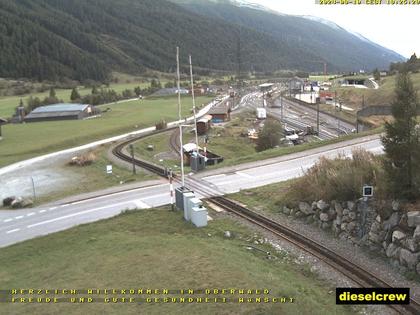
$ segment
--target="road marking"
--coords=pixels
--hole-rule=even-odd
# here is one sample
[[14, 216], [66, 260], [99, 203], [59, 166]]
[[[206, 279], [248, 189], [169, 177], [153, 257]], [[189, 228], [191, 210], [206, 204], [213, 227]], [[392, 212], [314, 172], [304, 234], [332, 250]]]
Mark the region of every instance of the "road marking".
[[60, 206], [61, 208], [69, 206], [69, 204], [65, 204]]
[[224, 177], [227, 175], [225, 174], [220, 174], [216, 175], [208, 176], [201, 179], [205, 180], [212, 179], [220, 177]]
[[167, 196], [169, 199], [170, 195], [169, 192], [167, 193], [155, 195], [150, 196], [142, 198], [141, 200], [142, 200], [145, 201], [143, 200], [158, 198]]
[[49, 208], [49, 210], [54, 210], [58, 208], [56, 207], [53, 207]]
[[21, 219], [25, 216], [19, 216], [14, 218], [17, 220]]
[[242, 177], [244, 177], [250, 179], [254, 179], [254, 177], [248, 174], [241, 172], [236, 172], [236, 174]]
[[2, 222], [6, 223], [14, 220], [10, 218], [11, 219], [7, 219]]
[[33, 212], [26, 215], [29, 217], [32, 216], [36, 214], [37, 213]]
[[11, 230], [6, 232], [6, 234], [9, 234], [14, 233], [20, 231], [19, 227], [18, 229]]
[[60, 217], [44, 221], [27, 226], [27, 228], [32, 228], [38, 226], [47, 224], [77, 216], [101, 210], [108, 208], [115, 207], [126, 204], [128, 204], [131, 202], [123, 202], [121, 203], [115, 204], [97, 208], [92, 209], [79, 212]]
[[138, 199], [140, 200], [137, 200], [134, 202], [137, 208], [142, 209], [147, 209], [151, 208], [150, 206], [143, 202], [141, 201], [143, 200]]
[[40, 210], [39, 213], [44, 213], [48, 210]]
[[139, 192], [144, 190], [153, 189], [160, 187], [165, 187], [169, 185], [169, 184], [164, 183], [166, 184], [161, 184], [144, 187], [139, 188], [130, 190], [113, 193], [101, 196], [89, 198], [85, 200], [77, 201], [70, 203], [70, 205], [75, 205], [89, 202], [94, 201], [99, 199], [108, 198], [111, 196], [115, 196], [132, 193], [135, 192]]

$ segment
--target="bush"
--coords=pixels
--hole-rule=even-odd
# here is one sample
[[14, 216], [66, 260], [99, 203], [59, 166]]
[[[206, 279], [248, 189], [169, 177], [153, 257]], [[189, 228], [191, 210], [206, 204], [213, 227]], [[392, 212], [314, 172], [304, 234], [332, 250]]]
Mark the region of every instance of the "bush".
[[163, 120], [159, 121], [157, 124], [156, 122], [155, 128], [156, 126], [156, 130], [162, 130], [167, 128], [167, 124], [165, 120]]
[[362, 186], [366, 184], [375, 186], [375, 197], [384, 197], [386, 189], [384, 182], [384, 172], [381, 166], [381, 158], [374, 155], [364, 150], [355, 150], [353, 153], [353, 158], [347, 158], [341, 157], [331, 160], [323, 157], [311, 168], [306, 172], [304, 176], [298, 179], [292, 184], [287, 197], [295, 202], [302, 201], [310, 202], [321, 199], [329, 201], [334, 200], [342, 201], [358, 199], [362, 196]]

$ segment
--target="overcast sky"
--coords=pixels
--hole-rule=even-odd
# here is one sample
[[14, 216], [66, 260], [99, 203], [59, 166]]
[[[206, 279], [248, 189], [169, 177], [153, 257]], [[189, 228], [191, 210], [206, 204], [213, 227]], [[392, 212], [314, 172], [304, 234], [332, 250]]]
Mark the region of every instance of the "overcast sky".
[[[315, 4], [315, 0], [249, 0], [249, 2], [260, 4], [282, 13], [298, 15], [311, 15], [324, 18], [334, 22], [344, 28], [361, 34], [367, 38], [381, 45], [391, 49], [406, 57], [410, 56], [415, 52], [420, 57], [420, 39], [419, 35], [420, 27], [420, 5], [323, 5]], [[381, 1], [386, 4], [386, 0]]]

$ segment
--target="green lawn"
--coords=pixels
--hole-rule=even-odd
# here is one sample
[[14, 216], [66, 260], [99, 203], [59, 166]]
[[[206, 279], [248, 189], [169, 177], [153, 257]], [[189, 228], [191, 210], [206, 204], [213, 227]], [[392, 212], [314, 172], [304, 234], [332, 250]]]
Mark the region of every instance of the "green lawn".
[[[36, 156], [79, 145], [88, 143], [93, 141], [152, 126], [161, 119], [168, 121], [174, 120], [178, 117], [177, 106], [177, 100], [174, 96], [170, 98], [159, 98], [144, 100], [139, 100], [110, 105], [105, 106], [111, 108], [111, 112], [103, 113], [101, 118], [87, 120], [73, 121], [65, 121], [45, 122], [22, 124], [11, 124], [3, 126], [3, 139], [0, 143], [0, 167], [22, 160]], [[183, 115], [186, 116], [190, 114], [191, 103], [190, 98], [186, 97], [183, 101]], [[198, 97], [197, 104], [207, 103], [212, 99], [207, 97]]]
[[[15, 109], [19, 104], [21, 98], [26, 106], [28, 98], [31, 96], [40, 98], [42, 100], [49, 95], [49, 91], [40, 93], [32, 93], [28, 95], [18, 96], [10, 96], [0, 97], [0, 117], [11, 117], [13, 114]], [[139, 86], [142, 88], [146, 88], [150, 86], [150, 83], [146, 82], [130, 82], [126, 83], [116, 83], [110, 84], [109, 88], [114, 90], [118, 93], [122, 93], [126, 89], [134, 90], [135, 87]], [[58, 99], [63, 100], [63, 102], [69, 102], [72, 89], [56, 89], [56, 94]], [[92, 89], [90, 88], [79, 88], [78, 91], [81, 96], [87, 95], [91, 93]]]
[[[265, 254], [255, 250], [248, 250], [244, 244], [253, 244], [255, 232], [227, 218], [220, 218], [210, 222], [208, 227], [198, 229], [183, 220], [180, 212], [172, 212], [166, 208], [126, 213], [115, 218], [82, 226], [0, 249], [0, 288], [5, 289], [88, 289], [167, 289], [171, 290], [190, 289], [270, 289], [270, 297], [293, 297], [294, 303], [222, 303], [114, 304], [94, 303], [90, 304], [68, 303], [30, 305], [1, 303], [2, 313], [7, 314], [105, 314], [306, 314], [353, 314], [355, 310], [347, 306], [336, 306], [335, 301], [335, 289], [333, 285], [321, 280], [304, 264], [296, 265], [293, 257], [284, 252], [276, 252], [268, 245], [252, 245], [258, 248], [271, 251], [278, 259], [267, 259]], [[228, 229], [234, 237], [227, 239], [222, 236]], [[229, 296], [233, 300], [239, 295]], [[174, 293], [174, 297], [183, 297]]]
[[[382, 78], [379, 83], [380, 85], [379, 89], [361, 89], [346, 87], [341, 87], [337, 88], [338, 97], [343, 100], [346, 106], [350, 105], [351, 107], [356, 108], [361, 108], [362, 106], [363, 95], [365, 99], [365, 106], [384, 105], [390, 105], [394, 96], [395, 83], [396, 77], [395, 75]], [[420, 89], [420, 73], [415, 73], [410, 75], [415, 89], [418, 90]]]
[[[252, 127], [252, 123], [246, 119], [255, 116], [253, 112], [249, 113], [243, 113], [232, 119], [232, 121], [223, 126], [213, 126], [208, 133], [209, 141], [207, 147], [209, 151], [223, 157], [226, 162], [239, 156], [246, 156], [255, 154], [255, 144], [246, 137], [241, 137], [240, 134], [246, 133], [248, 127]], [[135, 152], [138, 157], [169, 168], [176, 169], [180, 167], [179, 161], [173, 156], [160, 153], [170, 152], [169, 141], [171, 134], [175, 131], [171, 131], [161, 134], [155, 135], [139, 141], [135, 143]], [[184, 134], [183, 139], [184, 143], [195, 142], [195, 136], [192, 127], [190, 128], [184, 128]], [[199, 136], [199, 146], [204, 147], [205, 143], [205, 136]], [[154, 151], [146, 150], [149, 145], [154, 145]], [[190, 168], [186, 168], [186, 172], [190, 172]], [[223, 163], [218, 165], [221, 166], [226, 165]]]
[[[213, 169], [230, 166], [272, 158], [303, 151], [362, 137], [381, 133], [384, 128], [378, 128], [356, 134], [352, 134], [338, 138], [324, 141], [317, 140], [296, 146], [291, 146], [275, 148], [260, 152], [256, 152], [255, 145], [245, 137], [240, 137], [239, 134], [245, 130], [245, 124], [241, 116], [236, 118], [231, 122], [223, 127], [213, 127], [210, 132], [210, 140], [208, 146], [208, 150], [225, 158], [222, 163], [212, 166], [207, 166], [207, 169]], [[167, 159], [168, 155], [162, 153], [170, 152], [169, 143], [169, 139], [173, 131], [169, 131], [164, 133], [148, 137], [139, 141], [134, 144], [136, 155], [140, 158], [175, 170], [179, 168], [179, 160], [172, 158]], [[185, 143], [196, 140], [193, 134], [188, 132], [183, 137]], [[204, 146], [204, 137], [199, 137], [200, 146]], [[148, 145], [154, 145], [154, 151], [147, 151]], [[190, 171], [190, 167], [186, 167], [186, 172]]]

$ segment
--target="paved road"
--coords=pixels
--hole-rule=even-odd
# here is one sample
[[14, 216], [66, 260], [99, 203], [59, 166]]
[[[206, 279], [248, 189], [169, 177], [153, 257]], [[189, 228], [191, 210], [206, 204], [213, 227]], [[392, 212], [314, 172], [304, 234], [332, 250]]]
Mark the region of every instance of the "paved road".
[[[23, 210], [0, 211], [0, 247], [2, 247], [39, 236], [67, 229], [77, 225], [115, 216], [125, 210], [137, 208], [142, 209], [156, 207], [170, 203], [169, 184], [161, 184], [153, 186], [122, 192], [78, 202], [73, 202]], [[198, 185], [202, 188], [208, 187], [213, 194], [237, 192], [241, 189], [251, 188], [282, 181], [300, 176], [302, 172], [314, 164], [321, 156], [334, 157], [339, 154], [350, 155], [352, 149], [362, 147], [376, 153], [382, 153], [382, 147], [378, 137], [369, 137], [363, 139], [359, 139], [315, 149], [309, 151], [252, 163], [207, 172], [187, 180], [187, 186], [192, 180], [196, 190]]]

